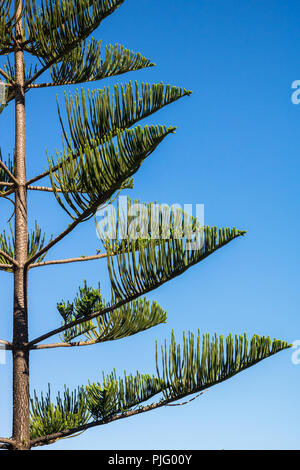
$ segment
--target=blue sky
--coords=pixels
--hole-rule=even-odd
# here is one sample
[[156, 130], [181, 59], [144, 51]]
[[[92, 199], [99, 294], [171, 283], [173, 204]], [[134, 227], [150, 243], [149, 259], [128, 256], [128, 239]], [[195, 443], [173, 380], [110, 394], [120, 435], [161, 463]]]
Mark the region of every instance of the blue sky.
[[[300, 78], [300, 2], [279, 0], [168, 0], [128, 0], [117, 12], [105, 21], [95, 35], [106, 44], [120, 43], [152, 59], [157, 67], [88, 85], [90, 89], [132, 80], [169, 83], [193, 90], [193, 95], [162, 110], [146, 122], [179, 126], [176, 135], [170, 136], [146, 162], [136, 176], [134, 190], [129, 194], [146, 202], [205, 204], [205, 224], [236, 227], [247, 231], [246, 237], [236, 240], [183, 275], [152, 293], [149, 298], [157, 300], [168, 312], [168, 323], [131, 338], [86, 348], [33, 352], [31, 364], [31, 389], [46, 390], [49, 381], [52, 385], [53, 395], [66, 384], [71, 388], [101, 379], [102, 370], [108, 373], [115, 367], [118, 373], [139, 371], [145, 373], [155, 372], [155, 340], [162, 342], [174, 330], [178, 340], [184, 330], [226, 334], [230, 332], [267, 335], [292, 342], [299, 338], [299, 277], [300, 251], [297, 244], [300, 231], [299, 212], [299, 169], [300, 105], [291, 104], [292, 82]], [[267, 360], [212, 389], [189, 405], [162, 409], [86, 432], [75, 439], [63, 440], [50, 448], [60, 449], [299, 449], [299, 406], [300, 366], [292, 363], [292, 349]], [[104, 292], [108, 292], [105, 262], [94, 262], [37, 269], [30, 272], [30, 334], [32, 338], [59, 325], [56, 303], [62, 299], [72, 299], [84, 278], [93, 286], [100, 280]], [[46, 166], [45, 146], [51, 154], [60, 147], [60, 132], [56, 110], [56, 93], [63, 104], [63, 89], [44, 89], [27, 94], [27, 135], [28, 177], [33, 176]], [[32, 194], [30, 198], [29, 218], [32, 224], [37, 217], [40, 226], [50, 234], [57, 234], [70, 222], [52, 196]], [[99, 246], [93, 222], [82, 225], [48, 255], [49, 259], [93, 254]], [[11, 363], [9, 355], [6, 365], [0, 365], [2, 388], [0, 435], [10, 435], [11, 407]], [[12, 277], [2, 272], [0, 286], [2, 297], [0, 338], [11, 339], [11, 311]], [[0, 139], [4, 155], [13, 149], [13, 106], [1, 115]], [[2, 203], [3, 229], [11, 209]]]

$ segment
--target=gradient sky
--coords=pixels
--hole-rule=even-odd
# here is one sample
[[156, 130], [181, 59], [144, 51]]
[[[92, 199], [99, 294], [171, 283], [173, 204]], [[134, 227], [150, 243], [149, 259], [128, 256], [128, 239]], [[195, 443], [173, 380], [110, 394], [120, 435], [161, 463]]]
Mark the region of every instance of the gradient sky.
[[[160, 344], [174, 330], [179, 341], [183, 330], [226, 334], [230, 332], [267, 335], [292, 342], [300, 338], [299, 307], [300, 303], [299, 282], [300, 251], [297, 240], [300, 232], [299, 211], [299, 170], [300, 105], [291, 104], [292, 82], [300, 78], [300, 3], [295, 0], [167, 0], [128, 0], [117, 12], [103, 22], [95, 37], [103, 39], [103, 44], [120, 43], [152, 59], [157, 67], [84, 86], [91, 89], [129, 80], [169, 83], [193, 90], [193, 95], [162, 110], [146, 122], [179, 126], [176, 135], [170, 136], [144, 164], [135, 179], [135, 189], [129, 194], [146, 202], [205, 204], [205, 224], [232, 226], [248, 231], [246, 237], [236, 240], [187, 272], [149, 295], [168, 311], [168, 323], [127, 339], [85, 348], [32, 352], [31, 387], [39, 392], [52, 383], [53, 396], [67, 384], [71, 388], [101, 379], [103, 369], [107, 374], [115, 367], [118, 373], [139, 371], [143, 373], [155, 373], [155, 338]], [[292, 363], [292, 349], [274, 356], [212, 389], [188, 405], [162, 409], [89, 431], [77, 438], [64, 440], [48, 448], [57, 449], [300, 449], [299, 406], [300, 366]], [[104, 292], [109, 293], [105, 262], [94, 262], [37, 269], [30, 272], [30, 338], [60, 325], [56, 304], [60, 299], [72, 300], [83, 279], [95, 287], [100, 280]], [[27, 95], [28, 177], [33, 176], [47, 165], [45, 147], [52, 154], [61, 144], [56, 108], [56, 93], [63, 105], [63, 88], [38, 90]], [[29, 218], [32, 225], [37, 217], [40, 226], [50, 234], [58, 234], [70, 221], [50, 194], [33, 194], [30, 198]], [[48, 259], [94, 254], [99, 245], [93, 223], [88, 221], [49, 253]], [[7, 353], [7, 364], [0, 367], [2, 397], [0, 435], [11, 435], [11, 360]], [[0, 284], [2, 303], [0, 329], [0, 338], [11, 339], [11, 314], [12, 276], [2, 272]], [[1, 147], [4, 155], [13, 150], [13, 106], [0, 115]], [[11, 207], [1, 202], [2, 229], [10, 214]]]

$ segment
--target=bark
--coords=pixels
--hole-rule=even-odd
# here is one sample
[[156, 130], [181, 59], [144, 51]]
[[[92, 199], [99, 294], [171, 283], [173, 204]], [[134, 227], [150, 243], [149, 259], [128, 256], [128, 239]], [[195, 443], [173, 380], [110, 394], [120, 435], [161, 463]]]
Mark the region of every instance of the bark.
[[[28, 318], [27, 295], [27, 270], [26, 266], [27, 256], [27, 200], [26, 175], [25, 130], [25, 102], [23, 56], [22, 48], [18, 46], [15, 51], [15, 71], [16, 75], [15, 96], [15, 165], [17, 182], [15, 192], [15, 259], [18, 265], [14, 269], [14, 294], [13, 317], [13, 429], [14, 450], [25, 450], [30, 448], [29, 409], [29, 353], [24, 346], [28, 341]], [[22, 18], [16, 24], [16, 39], [18, 45], [22, 43]], [[18, 13], [22, 10], [22, 1], [17, 7]]]

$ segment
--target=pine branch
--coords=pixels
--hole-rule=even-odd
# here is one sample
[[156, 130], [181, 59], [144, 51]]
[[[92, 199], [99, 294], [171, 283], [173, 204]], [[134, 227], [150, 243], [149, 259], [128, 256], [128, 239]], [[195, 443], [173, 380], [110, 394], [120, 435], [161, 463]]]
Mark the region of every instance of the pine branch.
[[[50, 177], [53, 190], [58, 203], [70, 217], [74, 220], [91, 207], [105, 203], [116, 190], [122, 189], [125, 182], [135, 174], [146, 158], [150, 156], [162, 141], [170, 134], [175, 133], [175, 127], [157, 126], [147, 126], [143, 129], [139, 126], [133, 129], [116, 132], [116, 143], [111, 135], [95, 143], [92, 148], [89, 144], [79, 150], [79, 160], [71, 150], [57, 155], [58, 166], [53, 160], [49, 160]], [[59, 166], [57, 172], [52, 169]], [[62, 190], [59, 194], [56, 189]]]
[[35, 0], [31, 0], [26, 3], [26, 16], [28, 36], [28, 41], [26, 47], [26, 51], [39, 57], [45, 64], [43, 68], [34, 75], [25, 85], [27, 87], [43, 73], [52, 66], [65, 58], [89, 36], [100, 24], [106, 17], [110, 15], [122, 4], [124, 0], [79, 0], [75, 2], [72, 0], [66, 0], [63, 5], [59, 0], [46, 0], [38, 10]]
[[[211, 229], [205, 226], [205, 231], [204, 250], [200, 249], [193, 252], [186, 252], [182, 240], [178, 240], [173, 238], [169, 240], [136, 240], [127, 242], [123, 241], [121, 246], [123, 246], [121, 254], [108, 252], [108, 266], [112, 288], [114, 293], [112, 305], [106, 307], [87, 316], [83, 319], [79, 319], [72, 321], [68, 324], [55, 329], [34, 339], [26, 344], [26, 348], [29, 349], [36, 344], [66, 330], [98, 317], [103, 316], [152, 291], [174, 278], [178, 276], [197, 263], [205, 259], [213, 253], [229, 243], [236, 238], [243, 236], [245, 232], [234, 229], [220, 229], [219, 234], [219, 240], [216, 227]], [[118, 267], [122, 266], [123, 272], [119, 271], [121, 279], [117, 280], [117, 276], [113, 264], [112, 255], [118, 259]], [[136, 281], [132, 281], [132, 269], [136, 277]], [[136, 267], [136, 262], [137, 256], [139, 256], [140, 264]], [[128, 261], [124, 256], [126, 250], [128, 254]], [[131, 267], [130, 255], [134, 265]], [[125, 294], [124, 298], [119, 297]]]
[[[96, 41], [92, 38], [89, 44], [85, 42], [74, 49], [71, 53], [64, 57], [61, 63], [55, 64], [50, 68], [50, 72], [53, 82], [30, 84], [28, 80], [27, 88], [42, 88], [76, 84], [95, 81], [154, 66], [152, 62], [140, 54], [129, 50], [118, 44], [106, 47], [106, 53], [103, 62], [101, 59], [101, 41]], [[35, 79], [39, 77], [35, 74]]]
[[[80, 97], [78, 92], [76, 92], [73, 99], [71, 95], [65, 95], [65, 101], [69, 127], [73, 142], [77, 151], [73, 150], [70, 159], [80, 158], [80, 150], [88, 144], [92, 149], [100, 143], [102, 138], [109, 136], [113, 139], [121, 129], [126, 129], [134, 125], [141, 120], [152, 115], [159, 110], [185, 96], [189, 96], [192, 92], [187, 90], [162, 84], [155, 84], [151, 85], [148, 83], [142, 85], [142, 92], [141, 96], [136, 82], [134, 92], [131, 82], [124, 87], [117, 85], [114, 88], [114, 94], [110, 97], [108, 88], [88, 93], [88, 104], [83, 90]], [[31, 179], [27, 182], [27, 187], [40, 180], [50, 175], [50, 169]], [[71, 147], [64, 124], [63, 123], [59, 106], [58, 107], [59, 117], [65, 139], [69, 147]], [[51, 168], [52, 173], [57, 172], [62, 166], [61, 162]]]
[[[139, 168], [142, 163], [168, 134], [173, 133], [175, 128], [165, 128], [161, 126], [150, 126], [142, 130], [138, 127], [132, 131], [118, 132], [118, 151], [115, 148], [111, 138], [98, 149], [92, 149], [86, 146], [86, 161], [81, 154], [81, 160], [79, 164], [74, 161], [69, 161], [69, 156], [61, 157], [60, 161], [59, 176], [55, 176], [61, 187], [65, 199], [78, 216], [68, 227], [27, 261], [26, 267], [33, 263], [74, 230], [76, 226], [94, 214], [99, 206], [109, 200], [112, 196]], [[72, 199], [69, 193], [71, 191], [70, 184], [77, 188], [78, 183], [74, 181], [74, 170], [83, 191], [90, 197], [84, 199], [75, 191]], [[69, 213], [59, 196], [55, 193], [58, 201], [65, 210]], [[54, 181], [54, 175], [51, 175], [53, 190], [57, 190]], [[50, 172], [55, 171], [55, 166], [50, 167]], [[78, 207], [82, 210], [80, 214]]]
[[[64, 437], [70, 436], [96, 426], [110, 423], [120, 419], [126, 418], [164, 406], [169, 406], [187, 396], [197, 393], [197, 396], [184, 403], [175, 403], [178, 406], [189, 402], [201, 395], [206, 390], [214, 385], [219, 384], [263, 360], [291, 346], [286, 342], [275, 340], [271, 342], [270, 338], [260, 337], [255, 334], [249, 343], [245, 334], [234, 339], [230, 334], [226, 339], [225, 348], [222, 335], [218, 340], [216, 334], [211, 341], [209, 335], [203, 335], [202, 341], [199, 332], [195, 343], [194, 335], [190, 332], [187, 338], [183, 335], [183, 347], [176, 344], [173, 332], [169, 349], [166, 344], [161, 351], [162, 370], [161, 372], [156, 351], [157, 376], [142, 375], [137, 372], [136, 376], [130, 375], [117, 379], [115, 372], [103, 379], [103, 384], [98, 383], [90, 384], [85, 388], [85, 395], [82, 399], [82, 418], [86, 418], [86, 413], [88, 409], [94, 421], [80, 424], [72, 428], [63, 428], [64, 420], [53, 420], [56, 409], [63, 417], [68, 410], [69, 418], [78, 421], [81, 417], [78, 413], [79, 405], [73, 400], [70, 405], [68, 400], [63, 407], [60, 400], [55, 408], [50, 406], [50, 390], [48, 395], [49, 400], [41, 401], [35, 396], [32, 415], [34, 419], [32, 423], [33, 430], [37, 428], [41, 434], [46, 430], [61, 428], [54, 432], [38, 436], [34, 435], [30, 446], [46, 445]], [[162, 392], [162, 396], [160, 400], [145, 406], [137, 406]], [[75, 409], [75, 413], [70, 413], [71, 409]]]
[[154, 410], [167, 405], [170, 401], [165, 400], [160, 402], [145, 406], [137, 409], [122, 413], [111, 418], [106, 419], [105, 421], [101, 420], [97, 420], [81, 426], [76, 427], [72, 429], [62, 431], [45, 436], [39, 437], [31, 440], [31, 446], [34, 447], [52, 444], [56, 441], [65, 437], [71, 436], [80, 432], [85, 431], [94, 427], [112, 423], [121, 419], [127, 418], [141, 414], [149, 411]]
[[67, 144], [68, 148], [76, 147], [77, 149], [84, 148], [87, 144], [92, 145], [95, 141], [110, 137], [114, 137], [120, 130], [130, 128], [140, 121], [150, 116], [165, 107], [192, 93], [190, 90], [168, 85], [143, 83], [140, 91], [137, 81], [134, 88], [130, 81], [127, 85], [114, 85], [114, 92], [111, 96], [108, 88], [100, 89], [90, 92], [89, 90], [87, 98], [84, 90], [76, 91], [74, 96], [65, 94], [65, 104], [69, 129], [71, 136], [72, 144], [67, 136], [67, 132], [63, 123], [59, 106], [58, 111], [64, 137]]

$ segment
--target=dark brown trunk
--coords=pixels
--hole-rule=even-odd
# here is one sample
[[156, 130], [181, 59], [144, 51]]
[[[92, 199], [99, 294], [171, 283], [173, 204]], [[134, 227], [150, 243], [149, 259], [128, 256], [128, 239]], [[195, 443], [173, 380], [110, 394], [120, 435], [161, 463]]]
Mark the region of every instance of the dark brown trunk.
[[[27, 201], [26, 176], [25, 131], [25, 104], [24, 81], [23, 52], [20, 48], [15, 51], [15, 72], [16, 86], [15, 109], [15, 175], [18, 181], [15, 194], [15, 259], [19, 266], [14, 269], [14, 295], [13, 318], [13, 343], [14, 347], [13, 354], [13, 438], [16, 443], [15, 449], [20, 450], [30, 449], [29, 410], [29, 355], [24, 346], [28, 340], [27, 282], [28, 273], [24, 266], [27, 259]], [[16, 26], [16, 39], [18, 44], [22, 39], [22, 19]], [[21, 1], [17, 8], [21, 12], [22, 6]]]

